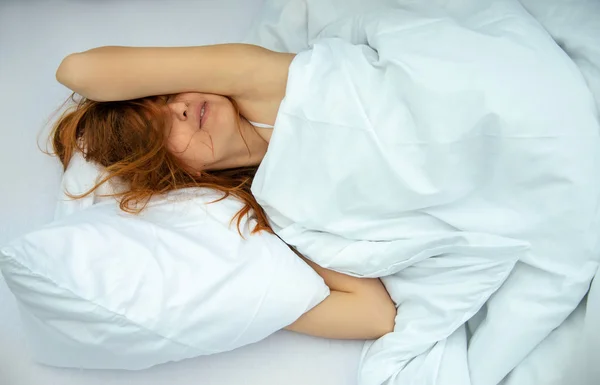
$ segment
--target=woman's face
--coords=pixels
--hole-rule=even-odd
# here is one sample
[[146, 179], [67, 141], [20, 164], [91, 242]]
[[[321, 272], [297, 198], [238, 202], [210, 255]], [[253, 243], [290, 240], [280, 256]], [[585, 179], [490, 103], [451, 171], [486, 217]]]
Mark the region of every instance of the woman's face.
[[189, 92], [176, 95], [169, 98], [167, 104], [169, 109], [171, 125], [168, 133], [167, 148], [190, 168], [192, 172], [237, 167], [244, 165], [239, 163], [247, 162], [248, 153], [238, 128], [238, 115], [233, 105], [229, 99], [219, 95]]

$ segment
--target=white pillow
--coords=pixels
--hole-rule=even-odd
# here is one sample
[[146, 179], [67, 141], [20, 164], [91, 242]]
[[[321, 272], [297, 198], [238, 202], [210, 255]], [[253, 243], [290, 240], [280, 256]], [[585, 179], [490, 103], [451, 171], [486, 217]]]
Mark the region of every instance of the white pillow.
[[250, 235], [254, 220], [242, 222], [244, 239], [238, 234], [236, 226], [228, 224], [242, 204], [231, 198], [209, 205], [219, 194], [208, 190], [187, 189], [171, 193], [167, 198], [153, 200], [140, 216], [121, 212], [115, 200], [111, 199], [88, 206], [12, 242], [0, 250], [0, 267], [11, 290], [17, 298], [25, 330], [35, 359], [45, 364], [66, 367], [120, 369], [140, 369], [166, 362], [226, 351], [260, 340], [291, 323], [326, 297], [330, 293], [323, 280], [276, 236], [264, 232]]

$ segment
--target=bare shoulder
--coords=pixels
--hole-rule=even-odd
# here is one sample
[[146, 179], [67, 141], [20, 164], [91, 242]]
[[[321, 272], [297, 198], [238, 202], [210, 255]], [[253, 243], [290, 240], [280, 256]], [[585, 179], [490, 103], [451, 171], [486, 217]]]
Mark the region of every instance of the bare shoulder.
[[254, 57], [248, 57], [248, 63], [251, 63], [246, 70], [244, 78], [238, 90], [237, 94], [232, 96], [238, 105], [242, 114], [250, 120], [268, 124], [274, 124], [280, 104], [285, 95], [289, 70], [289, 68], [296, 54], [275, 52], [262, 48], [253, 51]]

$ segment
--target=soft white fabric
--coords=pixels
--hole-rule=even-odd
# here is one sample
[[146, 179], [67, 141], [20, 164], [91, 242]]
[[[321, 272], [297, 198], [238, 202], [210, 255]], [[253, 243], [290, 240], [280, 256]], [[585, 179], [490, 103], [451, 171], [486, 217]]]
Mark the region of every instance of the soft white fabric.
[[[383, 1], [272, 1], [249, 40], [277, 50], [303, 50], [291, 64], [285, 99], [282, 103], [268, 151], [255, 180], [252, 191], [265, 208], [280, 237], [323, 266], [359, 276], [380, 276], [399, 307], [395, 331], [365, 348], [359, 378], [360, 384], [497, 384], [573, 311], [587, 290], [599, 262], [600, 144], [596, 107], [579, 69], [517, 1], [443, 1], [433, 2]], [[473, 333], [467, 350], [467, 334], [463, 324], [487, 302], [469, 328]]]
[[575, 353], [571, 358], [570, 368], [563, 376], [565, 384], [596, 385], [600, 376], [600, 367], [597, 362], [600, 362], [600, 333], [598, 333], [598, 325], [600, 325], [600, 274], [597, 273], [591, 285], [587, 298], [587, 304], [584, 325], [580, 329], [581, 337]]
[[500, 385], [565, 385], [569, 384], [586, 385], [592, 385], [598, 382], [575, 381], [575, 378], [583, 379], [582, 372], [575, 376], [564, 377], [572, 363], [582, 338], [581, 330], [584, 326], [586, 301], [584, 300], [562, 324], [559, 328], [554, 330], [502, 381]]
[[545, 28], [578, 66], [595, 97], [597, 109], [600, 110], [600, 1], [596, 0], [520, 0], [525, 7]]
[[[242, 238], [230, 221], [242, 205], [233, 198], [210, 204], [221, 195], [205, 189], [187, 189], [170, 193], [167, 197], [154, 199], [140, 216], [121, 212], [115, 199], [93, 196], [77, 201], [62, 200], [57, 210], [58, 220], [38, 230], [31, 232], [2, 248], [0, 254], [0, 267], [8, 285], [18, 300], [22, 320], [35, 359], [45, 364], [68, 367], [112, 369], [140, 369], [166, 362], [231, 350], [260, 340], [288, 325], [325, 298], [330, 291], [320, 277], [275, 236], [267, 233], [249, 234], [255, 220], [242, 221]], [[77, 154], [63, 179], [63, 186], [70, 187], [69, 192], [75, 194], [87, 191], [102, 169], [86, 162]]]
[[58, 200], [55, 211], [54, 219], [60, 219], [90, 206], [99, 202], [112, 200], [111, 194], [121, 191], [120, 185], [112, 181], [108, 181], [86, 196], [78, 199], [72, 199], [71, 197], [82, 196], [87, 193], [98, 183], [104, 178], [103, 167], [93, 162], [87, 162], [84, 158], [81, 153], [77, 152], [72, 157], [67, 168], [62, 177], [58, 194]]
[[[579, 67], [589, 87], [595, 96], [597, 109], [600, 113], [600, 2], [596, 0], [520, 0], [526, 9], [538, 20]], [[596, 363], [600, 362], [600, 334], [597, 329], [600, 324], [600, 279], [597, 274], [590, 289], [585, 317], [585, 325], [577, 329], [583, 335], [575, 340], [579, 345], [574, 353], [569, 355], [570, 367], [563, 375], [562, 381], [556, 383], [565, 384], [596, 385], [600, 376], [600, 366]], [[554, 363], [544, 365], [538, 358], [538, 368], [529, 371], [541, 373], [541, 367], [546, 369]], [[531, 376], [530, 384], [536, 384], [544, 382]], [[557, 348], [557, 353], [566, 350], [573, 351], [567, 347]], [[527, 373], [528, 367], [521, 371]], [[519, 381], [524, 377], [520, 376]]]

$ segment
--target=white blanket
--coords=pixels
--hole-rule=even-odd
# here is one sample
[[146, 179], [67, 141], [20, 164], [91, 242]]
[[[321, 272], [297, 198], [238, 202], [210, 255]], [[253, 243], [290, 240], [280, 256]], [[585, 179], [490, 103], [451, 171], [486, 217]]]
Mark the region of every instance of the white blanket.
[[283, 51], [302, 51], [291, 64], [286, 94], [279, 111], [270, 147], [253, 183], [253, 192], [266, 211], [280, 237], [323, 266], [357, 276], [380, 277], [398, 306], [395, 331], [364, 348], [359, 384], [497, 385], [529, 352], [568, 316], [585, 294], [598, 263], [600, 233], [599, 210], [600, 141], [597, 113], [591, 94], [578, 69], [537, 22], [515, 1], [432, 1], [425, 4], [397, 0], [361, 1], [272, 0], [248, 41]]

